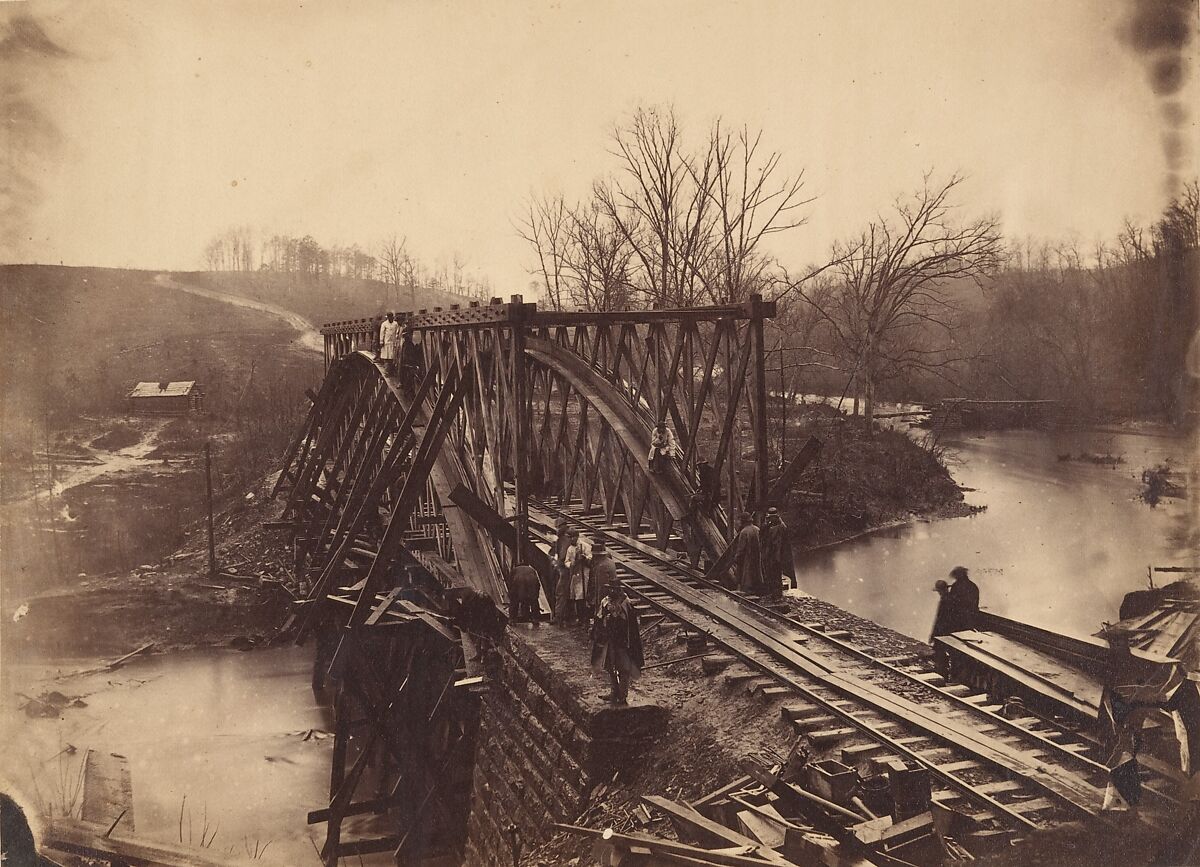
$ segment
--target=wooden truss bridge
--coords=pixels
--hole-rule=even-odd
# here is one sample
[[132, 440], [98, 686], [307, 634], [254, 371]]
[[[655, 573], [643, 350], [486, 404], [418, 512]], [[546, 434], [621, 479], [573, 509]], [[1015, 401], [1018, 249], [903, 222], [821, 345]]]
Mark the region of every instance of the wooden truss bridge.
[[[578, 503], [638, 540], [662, 549], [684, 532], [715, 561], [728, 544], [733, 516], [768, 496], [767, 390], [763, 325], [775, 306], [755, 295], [743, 304], [684, 309], [592, 313], [544, 311], [514, 295], [511, 301], [417, 312], [400, 318], [417, 349], [404, 354], [421, 362], [390, 371], [375, 358], [378, 318], [339, 322], [324, 326], [326, 377], [286, 455], [274, 495], [285, 503], [279, 524], [294, 531], [296, 570], [311, 586], [296, 621], [301, 637], [317, 635], [319, 662], [334, 676], [337, 726], [329, 808], [312, 814], [309, 821], [329, 823], [323, 858], [331, 865], [344, 856], [394, 850], [400, 859], [447, 851], [465, 822], [461, 755], [471, 739], [470, 713], [452, 706], [473, 682], [455, 635], [402, 576], [435, 573], [439, 587], [469, 588], [502, 608], [509, 601], [505, 575], [518, 560], [538, 568], [547, 600], [554, 594], [549, 558], [531, 539], [530, 502]], [[342, 838], [343, 823], [406, 805], [399, 832], [349, 841]], [[723, 501], [703, 514], [689, 508], [697, 488], [696, 465], [703, 457], [722, 481]], [[647, 468], [652, 429], [665, 421], [678, 439], [675, 458], [658, 474]], [[438, 676], [430, 681], [427, 661], [437, 660]]]
[[[767, 438], [763, 323], [774, 307], [756, 296], [744, 304], [692, 309], [596, 313], [543, 311], [515, 296], [511, 302], [418, 312], [401, 320], [419, 348], [397, 372], [375, 360], [378, 319], [332, 323], [324, 328], [327, 376], [286, 456], [275, 492], [284, 504], [280, 524], [294, 530], [296, 569], [311, 585], [296, 620], [301, 636], [317, 635], [319, 681], [327, 670], [335, 686], [336, 735], [328, 806], [308, 818], [328, 825], [322, 859], [331, 866], [343, 857], [391, 850], [399, 863], [461, 863], [477, 714], [473, 650], [444, 615], [474, 599], [476, 618], [509, 602], [505, 577], [514, 562], [526, 562], [538, 569], [547, 601], [554, 597], [548, 550], [564, 522], [609, 543], [621, 579], [642, 609], [674, 622], [709, 645], [703, 670], [786, 702], [782, 712], [793, 727], [851, 771], [857, 761], [876, 763], [897, 779], [923, 779], [934, 817], [969, 828], [962, 836], [983, 848], [1071, 822], [1099, 822], [1107, 775], [1100, 743], [1051, 719], [1027, 713], [995, 684], [948, 684], [921, 659], [883, 655], [842, 630], [803, 621], [713, 583], [738, 512], [774, 503], [820, 446], [812, 439], [773, 481]], [[1169, 826], [1180, 774], [1160, 761], [1154, 765], [1140, 822]], [[718, 507], [702, 514], [691, 507], [701, 457], [718, 471], [724, 496]], [[673, 428], [679, 444], [669, 467], [655, 474], [648, 469], [651, 431], [661, 421]], [[666, 551], [683, 535], [719, 565], [705, 576]], [[863, 853], [874, 864], [902, 864], [882, 850]]]

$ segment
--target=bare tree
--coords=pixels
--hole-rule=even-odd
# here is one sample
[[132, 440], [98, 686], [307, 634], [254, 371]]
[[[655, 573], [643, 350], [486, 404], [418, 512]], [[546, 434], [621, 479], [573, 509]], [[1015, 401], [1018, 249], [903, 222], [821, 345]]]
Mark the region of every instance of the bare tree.
[[633, 303], [630, 265], [634, 254], [623, 232], [603, 213], [595, 200], [571, 210], [570, 215], [568, 241], [565, 258], [569, 275], [567, 286], [570, 298], [574, 306], [590, 311], [611, 311], [630, 307]]
[[380, 274], [383, 281], [389, 288], [389, 302], [394, 303], [399, 301], [400, 289], [409, 273], [409, 258], [406, 245], [406, 238], [393, 234], [383, 242], [378, 259]]
[[910, 198], [896, 200], [891, 215], [877, 217], [855, 237], [834, 244], [831, 257], [838, 280], [836, 290], [824, 298], [801, 286], [801, 297], [817, 311], [851, 361], [854, 375], [862, 386], [868, 428], [873, 420], [877, 384], [907, 371], [919, 370], [945, 377], [965, 357], [955, 339], [961, 312], [953, 284], [981, 278], [999, 266], [1003, 249], [997, 219], [989, 216], [961, 223], [955, 220], [952, 196], [963, 180], [958, 174], [937, 185], [927, 173], [922, 189]]
[[713, 181], [712, 151], [701, 158], [689, 160], [673, 108], [639, 108], [626, 125], [615, 128], [612, 135], [612, 154], [618, 158], [620, 170], [611, 183], [596, 183], [592, 192], [600, 210], [620, 232], [634, 254], [631, 261], [637, 264], [634, 281], [639, 291], [650, 303], [662, 306], [693, 306], [700, 301], [705, 287], [698, 271], [715, 217], [709, 187]]
[[709, 199], [715, 211], [704, 264], [699, 270], [711, 301], [716, 304], [741, 302], [757, 291], [761, 293], [778, 276], [770, 273], [775, 261], [763, 248], [763, 243], [769, 236], [795, 229], [807, 222], [800, 212], [814, 199], [803, 197], [803, 171], [794, 177], [780, 176], [781, 155], [777, 150], [760, 155], [761, 131], [753, 133], [744, 125], [735, 136], [723, 130], [719, 117], [710, 132], [707, 154], [700, 162], [689, 161], [688, 166], [693, 182]]
[[569, 242], [569, 216], [568, 209], [561, 195], [532, 196], [527, 200], [525, 211], [516, 227], [519, 235], [532, 246], [537, 260], [537, 266], [529, 272], [539, 277], [542, 290], [548, 306], [556, 310], [563, 310], [567, 295], [565, 284], [566, 252]]
[[776, 263], [763, 244], [768, 237], [802, 225], [801, 208], [812, 200], [802, 198], [803, 174], [788, 178], [780, 171], [780, 152], [762, 152], [760, 135], [744, 127], [734, 135], [726, 131], [719, 119], [711, 127], [705, 146], [689, 149], [673, 108], [641, 108], [612, 131], [610, 153], [618, 160], [614, 176], [593, 182], [590, 200], [572, 208], [559, 196], [530, 199], [517, 229], [538, 257], [535, 269], [551, 306], [575, 305], [589, 309], [612, 309], [637, 303], [680, 307], [741, 301], [778, 279]]

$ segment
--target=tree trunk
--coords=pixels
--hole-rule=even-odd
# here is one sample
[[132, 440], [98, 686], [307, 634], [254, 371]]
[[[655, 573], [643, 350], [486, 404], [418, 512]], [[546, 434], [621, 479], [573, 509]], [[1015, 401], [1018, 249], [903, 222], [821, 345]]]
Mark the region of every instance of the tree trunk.
[[867, 354], [864, 360], [862, 381], [864, 396], [864, 413], [866, 429], [868, 436], [872, 435], [875, 404], [876, 364], [873, 349], [874, 340], [869, 338], [868, 343]]

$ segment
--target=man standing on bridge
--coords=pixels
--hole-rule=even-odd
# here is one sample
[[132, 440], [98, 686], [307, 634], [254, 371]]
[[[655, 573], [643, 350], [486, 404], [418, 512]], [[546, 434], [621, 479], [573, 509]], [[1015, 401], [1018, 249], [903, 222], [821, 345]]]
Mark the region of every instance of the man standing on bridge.
[[705, 511], [711, 514], [718, 504], [720, 497], [720, 481], [716, 468], [711, 465], [707, 459], [702, 458], [697, 462], [696, 469], [698, 481], [698, 489]]
[[388, 312], [380, 326], [379, 335], [379, 357], [383, 362], [385, 370], [390, 374], [393, 370], [396, 357], [400, 332], [400, 325], [395, 319], [394, 312]]
[[592, 659], [593, 665], [608, 671], [612, 684], [612, 690], [603, 700], [626, 705], [630, 681], [637, 677], [644, 662], [640, 633], [640, 622], [636, 611], [629, 603], [622, 585], [615, 581], [608, 585], [607, 593], [600, 606], [593, 625], [593, 642]]
[[659, 421], [652, 433], [650, 452], [648, 458], [648, 467], [651, 473], [657, 474], [662, 472], [667, 468], [676, 448], [675, 439], [665, 421]]
[[510, 621], [516, 623], [529, 621], [537, 625], [539, 618], [539, 602], [540, 580], [536, 571], [532, 566], [523, 563], [513, 568], [509, 577]]
[[740, 529], [733, 543], [733, 561], [735, 572], [736, 588], [745, 594], [758, 595], [762, 592], [762, 547], [759, 527], [755, 524], [751, 513], [747, 512], [742, 515]]
[[591, 574], [591, 579], [588, 589], [588, 600], [591, 616], [595, 615], [607, 593], [608, 586], [618, 581], [615, 562], [609, 554], [604, 541], [597, 541], [593, 546], [593, 556]]
[[788, 529], [775, 507], [769, 507], [762, 532], [762, 565], [766, 596], [772, 599], [781, 599], [783, 591], [783, 578], [786, 566], [791, 556], [787, 534]]

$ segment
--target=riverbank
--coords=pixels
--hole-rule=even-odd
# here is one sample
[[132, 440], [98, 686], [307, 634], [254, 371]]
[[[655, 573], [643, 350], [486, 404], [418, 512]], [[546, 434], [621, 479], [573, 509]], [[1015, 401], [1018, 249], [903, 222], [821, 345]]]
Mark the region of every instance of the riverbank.
[[943, 450], [931, 447], [900, 430], [882, 426], [869, 433], [859, 420], [841, 414], [833, 407], [823, 403], [805, 404], [798, 420], [789, 426], [788, 441], [803, 442], [813, 436], [823, 443], [819, 456], [797, 480], [789, 507], [783, 510], [796, 552], [814, 551], [921, 520], [934, 520], [970, 516], [986, 507], [966, 503], [963, 491], [945, 464]]
[[279, 506], [268, 498], [273, 475], [228, 499], [215, 515], [218, 575], [209, 575], [204, 524], [201, 519], [175, 528], [184, 544], [149, 558], [133, 569], [81, 575], [71, 582], [11, 599], [4, 613], [6, 622], [1, 637], [9, 659], [88, 656], [99, 659], [114, 657], [149, 643], [156, 652], [211, 646], [234, 646], [245, 649], [264, 644], [283, 621], [294, 591], [286, 565], [292, 554], [282, 533], [262, 529], [262, 522], [276, 517]]

